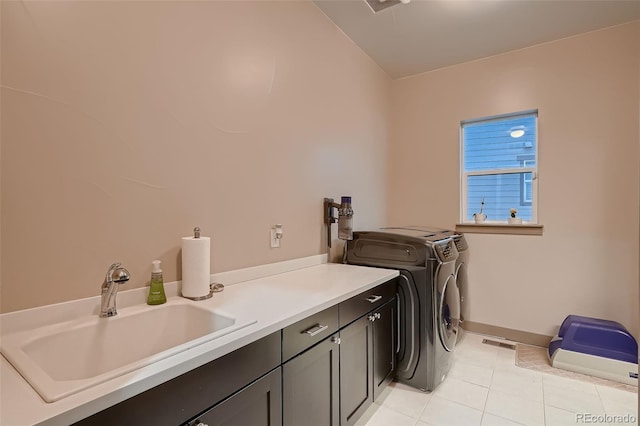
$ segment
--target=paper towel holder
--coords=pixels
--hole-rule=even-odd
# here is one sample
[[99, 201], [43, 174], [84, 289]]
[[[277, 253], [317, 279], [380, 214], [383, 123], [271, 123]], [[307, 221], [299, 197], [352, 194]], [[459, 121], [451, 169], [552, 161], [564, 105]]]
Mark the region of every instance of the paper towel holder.
[[195, 297], [181, 296], [194, 301], [199, 301], [208, 299], [212, 297], [214, 293], [223, 291], [224, 289], [224, 285], [220, 283], [211, 283], [210, 286], [210, 291], [207, 295]]
[[[208, 299], [212, 297], [213, 293], [220, 292], [224, 290], [224, 285], [220, 283], [210, 283], [209, 286], [210, 290], [208, 294], [201, 296], [191, 297], [182, 295], [182, 297], [195, 301], [199, 301]], [[194, 227], [194, 239], [199, 239], [201, 236], [201, 231], [200, 227]]]

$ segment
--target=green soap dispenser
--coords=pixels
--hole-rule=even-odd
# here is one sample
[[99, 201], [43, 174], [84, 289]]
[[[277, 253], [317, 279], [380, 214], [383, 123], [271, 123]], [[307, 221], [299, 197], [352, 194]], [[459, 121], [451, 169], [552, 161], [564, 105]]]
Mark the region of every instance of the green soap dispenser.
[[150, 289], [147, 301], [147, 304], [152, 305], [157, 305], [162, 304], [167, 302], [166, 298], [163, 281], [162, 271], [160, 267], [161, 260], [156, 260], [152, 262], [152, 272], [151, 276]]

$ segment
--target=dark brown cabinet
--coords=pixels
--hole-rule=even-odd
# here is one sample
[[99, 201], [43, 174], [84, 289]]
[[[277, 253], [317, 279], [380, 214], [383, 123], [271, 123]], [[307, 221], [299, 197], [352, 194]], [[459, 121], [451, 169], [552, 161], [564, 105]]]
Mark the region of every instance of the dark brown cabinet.
[[373, 371], [373, 398], [376, 400], [384, 388], [393, 378], [396, 369], [397, 337], [397, 308], [396, 299], [393, 299], [374, 312], [374, 317], [372, 333]]
[[229, 397], [187, 424], [191, 426], [282, 426], [281, 370], [278, 368], [265, 376]]
[[320, 343], [288, 361], [282, 366], [283, 380], [283, 425], [288, 426], [335, 426], [339, 425], [339, 340], [336, 334], [327, 338]]
[[340, 331], [341, 344], [340, 349], [340, 391], [341, 425], [351, 425], [355, 423], [379, 395], [386, 385], [392, 380], [395, 369], [395, 346], [396, 304], [394, 298], [381, 307], [365, 315]]
[[[395, 282], [393, 280], [283, 329], [283, 353], [285, 362], [283, 366], [283, 426], [314, 425], [354, 425], [392, 378], [395, 370], [396, 322]], [[321, 340], [320, 336], [336, 333]]]
[[372, 379], [373, 363], [373, 322], [365, 315], [340, 331], [340, 389], [341, 425], [352, 425], [363, 414], [373, 401], [373, 383]]

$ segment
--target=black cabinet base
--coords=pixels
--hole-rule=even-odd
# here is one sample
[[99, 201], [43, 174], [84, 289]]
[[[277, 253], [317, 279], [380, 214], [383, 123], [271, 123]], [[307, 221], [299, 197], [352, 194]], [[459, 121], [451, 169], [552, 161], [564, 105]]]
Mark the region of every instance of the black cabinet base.
[[220, 403], [201, 415], [187, 425], [191, 426], [205, 425], [212, 426], [282, 426], [281, 368], [278, 368]]

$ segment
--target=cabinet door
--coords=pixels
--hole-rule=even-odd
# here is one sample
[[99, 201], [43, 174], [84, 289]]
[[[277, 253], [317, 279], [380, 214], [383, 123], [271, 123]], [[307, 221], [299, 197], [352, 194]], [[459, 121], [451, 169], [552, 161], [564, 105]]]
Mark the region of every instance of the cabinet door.
[[373, 315], [365, 315], [340, 331], [340, 411], [341, 425], [353, 425], [373, 402], [372, 351]]
[[374, 401], [386, 386], [392, 379], [394, 375], [396, 367], [396, 346], [397, 342], [396, 325], [396, 318], [397, 312], [396, 299], [384, 305], [374, 312], [375, 321], [373, 323], [373, 363]]
[[339, 425], [339, 348], [337, 340], [337, 334], [328, 338], [285, 363], [282, 368], [283, 404], [283, 426], [322, 426]]
[[280, 367], [250, 385], [234, 394], [189, 423], [190, 426], [223, 426], [278, 426], [282, 424], [281, 388], [281, 376]]

